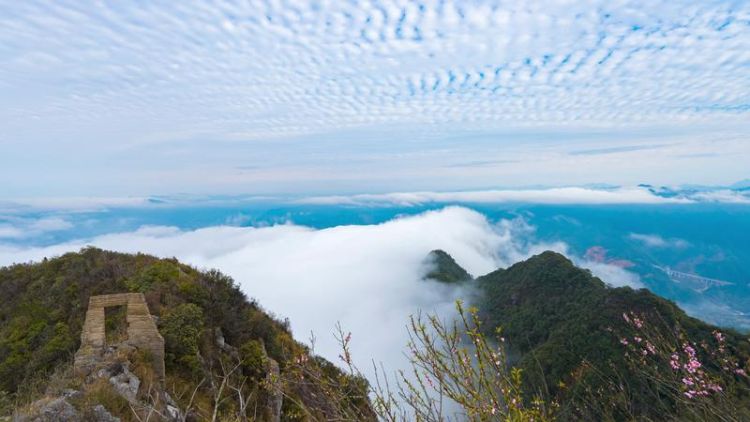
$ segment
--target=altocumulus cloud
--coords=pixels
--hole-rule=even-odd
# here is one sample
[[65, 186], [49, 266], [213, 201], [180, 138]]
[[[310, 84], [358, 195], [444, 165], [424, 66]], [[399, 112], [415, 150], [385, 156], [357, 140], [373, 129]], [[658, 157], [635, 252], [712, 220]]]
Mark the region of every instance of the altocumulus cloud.
[[[377, 225], [340, 226], [318, 230], [291, 224], [259, 228], [218, 226], [185, 232], [173, 227], [144, 227], [134, 232], [111, 234], [91, 239], [42, 248], [0, 248], [0, 265], [56, 255], [91, 244], [102, 248], [127, 252], [143, 252], [165, 257], [174, 257], [201, 268], [217, 268], [235, 278], [245, 292], [277, 315], [289, 318], [296, 337], [303, 340], [313, 331], [317, 338], [317, 351], [335, 362], [339, 351], [331, 332], [338, 321], [353, 334], [353, 351], [360, 368], [371, 368], [370, 360], [383, 361], [388, 369], [404, 368], [408, 363], [402, 351], [408, 339], [405, 327], [409, 315], [420, 310], [450, 317], [454, 300], [467, 293], [455, 288], [421, 280], [424, 258], [431, 249], [440, 248], [450, 252], [470, 273], [479, 275], [506, 266], [547, 249], [565, 253], [568, 247], [562, 243], [544, 243], [533, 241], [534, 228], [522, 219], [502, 220], [493, 224], [480, 213], [461, 207], [450, 207], [414, 216], [399, 218]], [[638, 277], [619, 268], [577, 260], [579, 264], [613, 284], [640, 287]]]
[[281, 1], [100, 2], [94, 5], [70, 0], [51, 1], [5, 1], [0, 12], [0, 115], [4, 148], [0, 160], [0, 188], [9, 195], [114, 195], [149, 195], [156, 179], [162, 192], [204, 192], [241, 193], [250, 186], [262, 195], [271, 192], [354, 192], [366, 189], [470, 189], [496, 180], [506, 184], [586, 183], [695, 182], [697, 168], [711, 168], [701, 174], [702, 183], [722, 183], [747, 176], [748, 103], [750, 35], [750, 2], [706, 1], [463, 1], [459, 0]]

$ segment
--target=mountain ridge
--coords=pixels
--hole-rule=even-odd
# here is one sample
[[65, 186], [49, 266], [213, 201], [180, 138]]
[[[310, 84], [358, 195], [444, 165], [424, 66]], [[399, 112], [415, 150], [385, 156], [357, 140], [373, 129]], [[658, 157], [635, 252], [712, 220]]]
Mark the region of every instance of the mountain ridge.
[[[674, 303], [647, 290], [627, 287], [611, 287], [587, 270], [577, 267], [560, 253], [546, 251], [503, 269], [499, 269], [465, 283], [480, 293], [472, 295], [473, 304], [479, 308], [485, 334], [494, 336], [499, 329], [511, 356], [511, 364], [523, 370], [524, 377], [533, 391], [541, 392], [560, 404], [559, 419], [564, 420], [628, 420], [632, 418], [651, 420], [675, 418], [686, 420], [701, 420], [699, 416], [683, 414], [687, 411], [678, 398], [666, 399], [665, 385], [655, 385], [631, 362], [635, 343], [646, 344], [652, 337], [664, 340], [660, 350], [666, 357], [648, 353], [651, 347], [657, 348], [649, 342], [649, 349], [636, 349], [637, 353], [645, 353], [653, 365], [661, 365], [659, 374], [671, 377], [669, 354], [681, 353], [681, 349], [686, 343], [704, 351], [704, 370], [732, 394], [722, 396], [732, 413], [750, 418], [749, 393], [747, 376], [736, 376], [731, 369], [724, 371], [708, 355], [718, 349], [727, 352], [727, 357], [738, 365], [734, 370], [742, 374], [750, 358], [750, 348], [744, 336], [731, 329], [721, 329], [689, 316]], [[616, 379], [627, 379], [627, 389], [621, 389], [617, 384]], [[641, 326], [632, 326], [635, 318]], [[684, 394], [692, 394], [690, 389], [685, 388]], [[721, 336], [721, 344], [717, 343], [717, 335]], [[683, 388], [678, 384], [669, 388]]]

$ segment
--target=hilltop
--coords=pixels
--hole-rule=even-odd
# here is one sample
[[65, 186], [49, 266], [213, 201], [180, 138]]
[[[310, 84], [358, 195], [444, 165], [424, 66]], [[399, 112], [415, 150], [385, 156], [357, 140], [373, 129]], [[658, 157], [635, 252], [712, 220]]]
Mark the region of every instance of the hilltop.
[[750, 361], [750, 345], [746, 337], [731, 329], [721, 329], [686, 315], [676, 304], [645, 289], [634, 290], [628, 287], [612, 288], [586, 270], [577, 267], [563, 255], [549, 251], [464, 283], [474, 287], [473, 304], [479, 309], [485, 333], [494, 337], [498, 331], [510, 354], [510, 364], [523, 370], [528, 396], [537, 393], [560, 405], [556, 416], [561, 420], [747, 420], [750, 416], [750, 386], [745, 371]]
[[[69, 419], [108, 420], [109, 416], [125, 421], [138, 420], [151, 413], [150, 420], [166, 419], [209, 420], [215, 416], [220, 420], [298, 420], [348, 418], [373, 419], [366, 393], [368, 384], [363, 379], [347, 375], [292, 338], [288, 323], [272, 316], [253, 300], [246, 297], [231, 278], [217, 271], [201, 271], [172, 259], [160, 259], [143, 254], [131, 255], [88, 248], [37, 263], [15, 265], [0, 269], [0, 399], [0, 417], [16, 409], [20, 414], [64, 410], [72, 415]], [[78, 348], [89, 296], [125, 292], [142, 292], [164, 340], [166, 375], [164, 384], [158, 383], [149, 363], [154, 357], [143, 351], [124, 347], [122, 340], [124, 317], [122, 310], [107, 313], [106, 320], [109, 367], [83, 378], [72, 373], [72, 357]]]

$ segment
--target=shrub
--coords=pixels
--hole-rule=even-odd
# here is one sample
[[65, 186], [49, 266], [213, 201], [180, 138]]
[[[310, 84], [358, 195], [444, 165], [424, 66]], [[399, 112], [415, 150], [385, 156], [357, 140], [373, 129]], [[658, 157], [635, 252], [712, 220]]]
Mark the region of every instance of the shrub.
[[178, 305], [168, 310], [161, 320], [160, 325], [160, 331], [165, 341], [166, 365], [178, 366], [185, 365], [192, 371], [197, 371], [200, 366], [198, 358], [199, 350], [199, 344], [203, 329], [203, 313], [200, 307], [191, 303]]

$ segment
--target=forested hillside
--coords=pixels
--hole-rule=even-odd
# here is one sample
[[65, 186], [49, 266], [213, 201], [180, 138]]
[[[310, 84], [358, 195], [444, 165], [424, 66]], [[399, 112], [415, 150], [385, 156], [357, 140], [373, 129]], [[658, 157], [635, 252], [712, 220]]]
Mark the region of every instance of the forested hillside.
[[[71, 374], [72, 357], [78, 347], [89, 296], [125, 292], [143, 292], [165, 342], [167, 378], [164, 388], [188, 420], [202, 420], [220, 416], [219, 420], [244, 420], [248, 418], [266, 418], [271, 385], [280, 387], [283, 397], [282, 420], [301, 420], [338, 418], [345, 414], [371, 418], [364, 379], [348, 376], [292, 338], [287, 322], [276, 319], [242, 293], [232, 279], [216, 271], [201, 271], [171, 259], [160, 259], [142, 254], [132, 255], [87, 248], [78, 253], [71, 253], [38, 263], [15, 265], [0, 270], [0, 415], [44, 397], [56, 396], [72, 389], [77, 391], [71, 402], [85, 415], [92, 405], [104, 404], [108, 411], [123, 420], [138, 420], [137, 412], [105, 384], [88, 385]], [[153, 385], [148, 382], [148, 365], [141, 364], [138, 356], [125, 356], [125, 360], [140, 377], [136, 403], [148, 403]], [[119, 320], [117, 312], [107, 314], [108, 341], [115, 341]], [[281, 369], [277, 376], [269, 377], [271, 362]]]
[[588, 271], [577, 267], [561, 254], [547, 252], [475, 280], [482, 292], [477, 302], [487, 333], [500, 327], [514, 358], [513, 363], [523, 369], [529, 391], [542, 391], [560, 404], [558, 418], [572, 420], [632, 419], [663, 420], [671, 418], [685, 420], [747, 420], [750, 416], [750, 400], [748, 379], [745, 373], [750, 355], [750, 346], [746, 337], [730, 329], [720, 329], [688, 316], [673, 303], [657, 296], [645, 289], [611, 288]]

